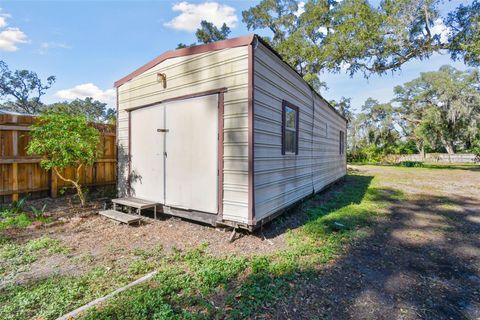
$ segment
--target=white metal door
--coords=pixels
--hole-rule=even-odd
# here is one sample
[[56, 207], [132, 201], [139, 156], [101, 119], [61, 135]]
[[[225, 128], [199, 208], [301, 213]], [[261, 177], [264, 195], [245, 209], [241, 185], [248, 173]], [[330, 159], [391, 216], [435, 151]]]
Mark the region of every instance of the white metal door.
[[166, 156], [165, 174], [166, 184], [166, 196], [165, 203], [170, 206], [212, 213], [218, 212], [218, 119], [218, 94], [172, 102], [165, 105], [166, 123]]
[[131, 112], [131, 136], [130, 140], [131, 146], [131, 190], [132, 196], [156, 202], [164, 203], [164, 156], [165, 132], [158, 132], [158, 129], [165, 128], [165, 108], [162, 104], [154, 106], [140, 109]]

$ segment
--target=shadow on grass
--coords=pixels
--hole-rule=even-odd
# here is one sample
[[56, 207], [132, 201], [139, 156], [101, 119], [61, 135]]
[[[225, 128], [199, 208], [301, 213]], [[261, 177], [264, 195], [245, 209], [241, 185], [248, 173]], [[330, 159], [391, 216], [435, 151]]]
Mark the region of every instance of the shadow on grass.
[[480, 317], [480, 278], [478, 272], [480, 238], [480, 200], [458, 196], [446, 196], [423, 195], [419, 197], [407, 198], [397, 190], [375, 187], [370, 176], [350, 175], [327, 191], [314, 196], [265, 228], [264, 232], [271, 235], [286, 231], [290, 244], [288, 248], [271, 256], [214, 258], [204, 254], [201, 248], [169, 260], [168, 266], [149, 284], [134, 289], [101, 309], [89, 314], [88, 319], [110, 319], [114, 318], [157, 319], [175, 318], [198, 319], [459, 319]]
[[300, 202], [272, 221], [264, 226], [259, 232], [267, 239], [274, 238], [290, 230], [298, 228], [315, 219], [320, 215], [324, 215], [333, 210], [337, 210], [351, 204], [359, 204], [363, 199], [373, 178], [373, 176], [351, 174], [346, 176], [329, 187]]
[[[418, 199], [397, 201], [399, 195], [380, 189], [376, 196], [381, 201], [391, 202], [389, 210], [391, 218], [373, 226], [367, 236], [354, 242], [344, 255], [325, 266], [296, 267], [276, 274], [270, 265], [263, 270], [247, 277], [234, 291], [229, 301], [232, 310], [225, 314], [229, 318], [320, 319], [477, 319], [480, 315], [480, 276], [478, 271], [480, 240], [478, 236], [480, 225], [480, 200], [456, 196], [450, 197], [424, 196]], [[352, 223], [357, 227], [366, 223], [362, 220], [358, 222], [353, 214], [353, 219], [344, 223]]]

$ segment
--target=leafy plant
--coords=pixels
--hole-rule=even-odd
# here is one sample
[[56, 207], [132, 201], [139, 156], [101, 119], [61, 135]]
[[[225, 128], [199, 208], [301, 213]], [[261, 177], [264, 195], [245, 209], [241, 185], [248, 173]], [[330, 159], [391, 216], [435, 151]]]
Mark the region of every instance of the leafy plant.
[[0, 220], [0, 230], [2, 230], [11, 227], [15, 227], [24, 228], [29, 226], [32, 222], [28, 215], [24, 213], [20, 213], [22, 214], [7, 215], [1, 222]]
[[22, 213], [28, 196], [27, 197], [23, 197], [19, 200], [12, 202], [9, 207], [3, 208], [0, 212], [0, 216], [11, 216]]
[[401, 161], [398, 165], [402, 167], [423, 167], [424, 165], [424, 163], [420, 161]]
[[471, 150], [471, 152], [475, 155], [474, 162], [476, 163], [480, 163], [480, 147], [476, 147]]
[[[71, 184], [76, 190], [82, 206], [85, 206], [85, 199], [80, 182], [80, 172], [83, 167], [93, 164], [98, 157], [100, 150], [99, 151], [100, 136], [98, 130], [91, 126], [87, 121], [86, 117], [81, 115], [69, 115], [61, 113], [47, 113], [38, 118], [39, 122], [32, 126], [31, 136], [31, 140], [28, 146], [28, 154], [33, 155], [38, 155], [42, 157], [40, 164], [45, 170], [52, 170], [62, 180]], [[74, 178], [67, 178], [60, 172], [67, 167], [74, 167], [76, 173]]]
[[[477, 66], [480, 62], [479, 31], [480, 2], [476, 0], [467, 5], [459, 4], [442, 16], [440, 12], [441, 0], [426, 1], [323, 1], [309, 0], [301, 1], [262, 0], [250, 8], [242, 12], [243, 21], [249, 30], [261, 30], [267, 32], [269, 42], [304, 79], [314, 86], [319, 84], [319, 76], [323, 71], [338, 72], [345, 72], [351, 75], [362, 71], [367, 76], [398, 70], [409, 61], [417, 59], [425, 59], [437, 52], [449, 52], [453, 60], [462, 60], [471, 66]], [[445, 40], [434, 29], [439, 20], [449, 29], [449, 35]]]
[[37, 207], [31, 206], [31, 208], [32, 212], [35, 217], [36, 218], [40, 218], [44, 216], [47, 204], [44, 204], [40, 209], [36, 208]]

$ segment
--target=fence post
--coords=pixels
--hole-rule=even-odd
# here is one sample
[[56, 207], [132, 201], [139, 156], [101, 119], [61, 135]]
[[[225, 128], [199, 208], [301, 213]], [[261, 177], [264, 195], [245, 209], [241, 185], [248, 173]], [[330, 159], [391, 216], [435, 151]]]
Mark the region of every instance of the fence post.
[[19, 197], [18, 190], [18, 163], [14, 162], [12, 164], [12, 202], [14, 201], [18, 201]]
[[57, 197], [58, 185], [58, 178], [54, 170], [50, 170], [50, 195], [52, 198], [56, 198]]
[[[18, 162], [17, 164], [16, 159], [18, 156], [18, 131], [16, 130], [12, 130], [12, 153], [14, 160], [12, 164], [12, 201], [18, 201], [19, 197], [18, 190], [19, 185], [18, 184]], [[14, 116], [12, 118], [12, 122], [16, 124], [17, 122], [17, 118], [18, 117]]]

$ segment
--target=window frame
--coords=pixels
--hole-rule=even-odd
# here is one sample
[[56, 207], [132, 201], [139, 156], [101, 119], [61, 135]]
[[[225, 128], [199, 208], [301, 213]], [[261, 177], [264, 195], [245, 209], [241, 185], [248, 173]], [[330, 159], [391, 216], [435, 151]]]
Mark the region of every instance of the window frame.
[[[299, 128], [299, 118], [300, 116], [299, 109], [300, 108], [285, 100], [282, 100], [282, 138], [281, 136], [282, 142], [281, 140], [282, 148], [282, 155], [298, 155]], [[285, 138], [286, 140], [286, 132], [287, 130], [293, 132], [295, 132], [295, 150], [294, 152], [286, 151]], [[286, 126], [286, 107], [295, 111], [295, 130], [292, 130]]]

